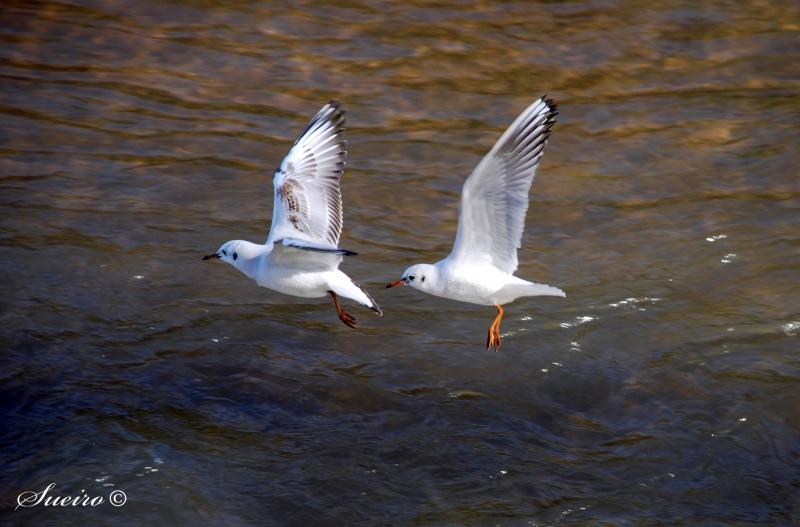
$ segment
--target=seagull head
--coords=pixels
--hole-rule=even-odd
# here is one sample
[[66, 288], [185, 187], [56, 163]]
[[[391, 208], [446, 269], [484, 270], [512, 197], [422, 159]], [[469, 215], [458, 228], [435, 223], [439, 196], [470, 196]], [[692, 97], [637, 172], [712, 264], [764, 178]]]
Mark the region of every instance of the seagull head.
[[243, 242], [240, 240], [235, 240], [224, 243], [216, 253], [209, 254], [203, 257], [203, 260], [219, 259], [237, 267], [241, 260], [241, 251], [243, 244], [249, 242]]
[[425, 292], [430, 292], [434, 287], [436, 283], [438, 275], [438, 269], [436, 266], [427, 264], [416, 264], [407, 269], [403, 274], [402, 278], [392, 282], [386, 286], [386, 289], [401, 285], [408, 285]]

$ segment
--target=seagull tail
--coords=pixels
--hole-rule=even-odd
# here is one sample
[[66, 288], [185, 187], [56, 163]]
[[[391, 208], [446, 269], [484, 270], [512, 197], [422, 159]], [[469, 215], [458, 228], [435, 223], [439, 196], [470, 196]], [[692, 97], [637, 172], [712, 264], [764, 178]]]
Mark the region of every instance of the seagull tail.
[[496, 298], [501, 305], [512, 301], [518, 298], [532, 296], [553, 296], [566, 297], [566, 294], [560, 289], [552, 286], [525, 281], [520, 279], [519, 282], [508, 284], [498, 291]]
[[369, 302], [368, 304], [364, 303], [368, 308], [375, 312], [378, 316], [382, 316], [382, 311], [378, 305], [365, 289], [357, 284], [353, 283], [363, 294]]
[[566, 294], [559, 288], [543, 284], [531, 283], [525, 288], [525, 296], [553, 296], [566, 297]]
[[366, 291], [366, 290], [354, 282], [342, 272], [337, 270], [341, 276], [337, 276], [337, 280], [328, 284], [337, 295], [352, 299], [368, 308], [380, 316], [383, 314], [379, 306], [374, 300]]

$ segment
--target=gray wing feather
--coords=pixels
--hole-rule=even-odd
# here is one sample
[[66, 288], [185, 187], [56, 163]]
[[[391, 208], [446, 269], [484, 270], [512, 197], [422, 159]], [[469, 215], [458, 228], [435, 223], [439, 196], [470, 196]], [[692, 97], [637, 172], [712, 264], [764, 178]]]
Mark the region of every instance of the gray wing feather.
[[290, 151], [275, 174], [273, 180], [275, 194], [272, 225], [267, 244], [286, 238], [302, 240], [316, 245], [336, 248], [341, 234], [343, 219], [340, 183], [347, 154], [346, 149], [344, 111], [338, 101], [334, 100], [322, 108], [299, 135]]
[[484, 157], [464, 184], [460, 203], [458, 231], [453, 250], [449, 258], [459, 263], [488, 263], [511, 275], [518, 267], [517, 250], [521, 245], [525, 217], [529, 202], [528, 193], [557, 114], [554, 102], [543, 97], [526, 109], [504, 133], [489, 153]]

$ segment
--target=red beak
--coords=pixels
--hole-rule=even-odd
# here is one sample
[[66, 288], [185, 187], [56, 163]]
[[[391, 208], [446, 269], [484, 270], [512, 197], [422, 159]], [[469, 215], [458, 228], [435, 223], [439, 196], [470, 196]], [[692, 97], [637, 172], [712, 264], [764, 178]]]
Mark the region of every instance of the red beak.
[[394, 281], [386, 286], [386, 289], [401, 285], [405, 285], [406, 284], [406, 280], [404, 279], [400, 279], [402, 280], [398, 280]]
[[220, 258], [220, 255], [217, 253], [212, 253], [214, 254], [210, 254], [203, 257], [203, 260], [218, 259]]

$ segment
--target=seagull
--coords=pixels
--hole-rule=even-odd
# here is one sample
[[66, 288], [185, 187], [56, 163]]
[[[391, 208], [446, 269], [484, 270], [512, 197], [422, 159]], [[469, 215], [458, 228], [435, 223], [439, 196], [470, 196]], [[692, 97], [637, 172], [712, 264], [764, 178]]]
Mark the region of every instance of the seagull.
[[372, 297], [338, 268], [344, 256], [352, 256], [358, 253], [338, 248], [343, 221], [340, 181], [345, 163], [346, 151], [344, 110], [338, 100], [333, 100], [319, 111], [300, 134], [273, 177], [274, 204], [271, 228], [267, 241], [263, 245], [241, 240], [228, 241], [215, 253], [204, 256], [203, 260], [219, 259], [230, 264], [262, 286], [286, 294], [307, 298], [332, 297], [340, 320], [349, 327], [356, 328], [356, 319], [340, 307], [339, 296], [350, 298], [382, 316], [382, 311]]
[[460, 203], [458, 229], [454, 246], [448, 257], [434, 264], [416, 264], [407, 269], [401, 278], [387, 285], [386, 289], [401, 285], [409, 285], [421, 291], [438, 296], [464, 302], [497, 307], [497, 316], [488, 331], [487, 350], [494, 348], [499, 351], [501, 344], [499, 328], [504, 311], [501, 306], [521, 297], [545, 295], [566, 297], [565, 292], [555, 287], [534, 283], [512, 276], [518, 267], [517, 250], [521, 245], [525, 217], [529, 202], [528, 193], [557, 114], [556, 105], [543, 97], [527, 108], [511, 125], [473, 171], [464, 184]]

